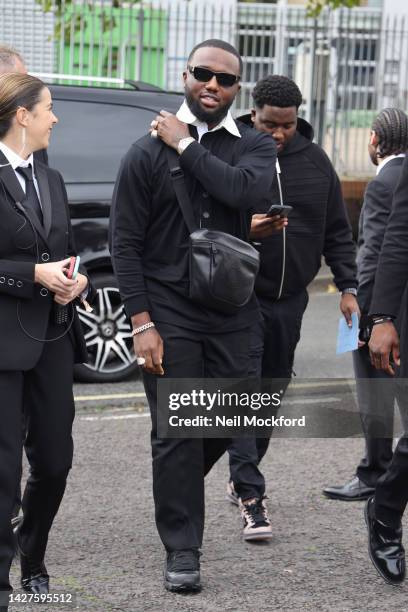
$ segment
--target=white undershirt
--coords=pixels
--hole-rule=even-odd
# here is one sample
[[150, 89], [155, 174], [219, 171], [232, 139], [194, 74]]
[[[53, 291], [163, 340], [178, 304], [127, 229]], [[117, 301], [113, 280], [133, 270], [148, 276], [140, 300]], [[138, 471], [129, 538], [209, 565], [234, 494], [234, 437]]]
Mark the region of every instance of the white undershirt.
[[379, 173], [386, 164], [393, 159], [399, 158], [401, 157], [405, 157], [405, 153], [400, 153], [402, 154], [395, 155], [391, 155], [382, 160], [377, 166], [376, 175], [380, 174]]
[[31, 164], [33, 175], [33, 180], [34, 184], [40, 204], [41, 206], [41, 199], [38, 184], [35, 173], [34, 159], [32, 154], [26, 159], [22, 158], [6, 145], [4, 142], [0, 141], [0, 150], [4, 154], [13, 170], [18, 181], [25, 194], [26, 192], [26, 182], [25, 178], [21, 174], [16, 171], [16, 168], [21, 167], [27, 167]]
[[213, 128], [209, 131], [207, 123], [198, 120], [189, 108], [185, 99], [176, 114], [176, 115], [179, 120], [188, 124], [193, 125], [197, 128], [198, 136], [198, 142], [200, 142], [203, 135], [209, 132], [213, 132], [224, 128], [233, 135], [241, 139], [241, 135], [234, 120], [230, 111], [229, 110], [223, 119]]

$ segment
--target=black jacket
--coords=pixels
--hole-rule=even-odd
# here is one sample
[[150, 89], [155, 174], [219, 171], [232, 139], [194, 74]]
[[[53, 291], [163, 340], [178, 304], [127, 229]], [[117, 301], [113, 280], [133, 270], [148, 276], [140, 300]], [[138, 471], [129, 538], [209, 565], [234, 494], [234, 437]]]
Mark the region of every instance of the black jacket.
[[[140, 312], [149, 311], [152, 319], [200, 331], [230, 331], [250, 325], [259, 313], [254, 299], [232, 316], [212, 311], [204, 304], [195, 304], [188, 298], [189, 280], [188, 262], [189, 248], [189, 234], [176, 198], [170, 177], [165, 144], [147, 134], [135, 143], [124, 157], [115, 186], [111, 211], [110, 246], [114, 268], [125, 309], [129, 317]], [[230, 233], [244, 240], [248, 240], [252, 204], [262, 206], [262, 201], [269, 202], [276, 156], [276, 147], [271, 138], [239, 123], [240, 138], [231, 134], [223, 128], [203, 135], [201, 141], [190, 144], [178, 159], [184, 174], [197, 225]], [[190, 133], [197, 138], [197, 129], [190, 126]]]
[[[61, 174], [35, 159], [35, 171], [41, 196], [41, 201], [44, 218], [44, 226], [41, 225], [35, 213], [29, 207], [25, 211], [18, 207], [26, 197], [10, 165], [0, 167], [0, 349], [0, 371], [21, 370], [28, 370], [34, 367], [40, 357], [44, 343], [29, 337], [27, 333], [36, 338], [45, 338], [53, 302], [52, 293], [34, 282], [34, 270], [36, 262], [58, 261], [75, 254], [66, 193]], [[83, 362], [87, 360], [87, 353], [81, 325], [75, 308], [74, 319], [70, 334], [74, 345], [76, 362]], [[0, 152], [0, 164], [8, 164], [5, 156]]]
[[362, 314], [367, 314], [369, 311], [377, 266], [380, 253], [392, 205], [393, 194], [399, 179], [404, 158], [396, 158], [387, 162], [376, 177], [368, 185], [365, 192], [363, 205], [361, 211], [359, 223], [358, 250], [357, 262], [358, 272], [358, 300]]
[[[280, 201], [277, 176], [273, 182], [272, 204], [282, 203], [294, 206], [289, 218], [288, 227], [284, 231], [262, 240], [258, 246], [261, 256], [261, 265], [256, 286], [256, 294], [274, 299], [283, 298], [299, 293], [314, 279], [321, 265], [321, 257], [324, 256], [333, 273], [334, 280], [339, 290], [357, 286], [355, 256], [355, 247], [342, 196], [340, 183], [332, 164], [322, 148], [312, 142], [314, 129], [307, 122], [299, 117], [296, 135], [278, 155], [283, 202]], [[249, 114], [239, 120], [252, 125]], [[266, 208], [257, 207], [257, 212], [266, 212]]]
[[400, 178], [394, 193], [392, 209], [387, 226], [377, 268], [370, 310], [370, 314], [384, 314], [397, 317], [401, 306], [402, 299], [408, 280], [408, 156], [406, 156], [401, 170]]

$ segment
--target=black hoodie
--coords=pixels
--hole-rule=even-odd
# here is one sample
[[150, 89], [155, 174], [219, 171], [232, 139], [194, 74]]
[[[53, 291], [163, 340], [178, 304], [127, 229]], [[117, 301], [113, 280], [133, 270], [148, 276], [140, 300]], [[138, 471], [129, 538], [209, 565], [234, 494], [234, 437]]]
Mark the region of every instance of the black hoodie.
[[[286, 230], [280, 232], [260, 241], [257, 247], [261, 256], [261, 263], [256, 285], [257, 295], [278, 299], [294, 295], [307, 287], [316, 275], [320, 267], [322, 254], [332, 270], [334, 281], [339, 290], [357, 287], [355, 254], [355, 248], [338, 177], [329, 159], [321, 147], [313, 143], [313, 128], [305, 120], [298, 118], [297, 132], [293, 138], [278, 154], [283, 201], [281, 203], [277, 176], [275, 175], [272, 188], [273, 204], [287, 204], [293, 207]], [[238, 119], [252, 126], [251, 116], [246, 115]], [[255, 212], [266, 212], [265, 208]]]

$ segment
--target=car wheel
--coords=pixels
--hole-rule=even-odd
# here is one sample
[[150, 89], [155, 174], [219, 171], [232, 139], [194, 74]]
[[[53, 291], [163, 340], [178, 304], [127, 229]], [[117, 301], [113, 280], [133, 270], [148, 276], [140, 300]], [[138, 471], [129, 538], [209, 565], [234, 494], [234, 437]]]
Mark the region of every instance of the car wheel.
[[100, 274], [92, 277], [92, 282], [97, 292], [97, 296], [92, 306], [94, 311], [90, 313], [85, 312], [83, 308], [77, 310], [83, 327], [88, 353], [88, 364], [75, 365], [75, 379], [84, 382], [111, 382], [122, 381], [138, 370], [135, 358], [130, 324], [126, 317], [120, 297], [116, 281], [112, 274]]

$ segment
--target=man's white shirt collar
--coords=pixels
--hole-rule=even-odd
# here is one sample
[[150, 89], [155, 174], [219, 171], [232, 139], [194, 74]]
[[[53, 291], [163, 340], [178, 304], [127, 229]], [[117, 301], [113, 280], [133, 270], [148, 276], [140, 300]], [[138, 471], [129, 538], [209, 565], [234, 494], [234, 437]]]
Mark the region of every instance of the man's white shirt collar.
[[209, 131], [207, 123], [199, 121], [191, 111], [188, 106], [187, 102], [184, 100], [176, 115], [179, 120], [183, 122], [197, 127], [198, 135], [198, 141], [200, 142], [202, 136], [208, 132], [213, 132], [223, 128], [233, 135], [240, 138], [241, 135], [230, 111], [228, 111], [227, 115], [221, 120], [219, 124], [210, 130]]
[[34, 171], [33, 153], [26, 159], [22, 158], [6, 145], [4, 142], [0, 141], [0, 149], [7, 159], [14, 171], [18, 167], [28, 167], [30, 164]]
[[391, 155], [386, 158], [379, 163], [376, 170], [376, 175], [380, 174], [379, 173], [386, 164], [393, 159], [399, 158], [401, 157], [405, 157], [405, 153], [400, 153], [402, 154], [395, 155]]

